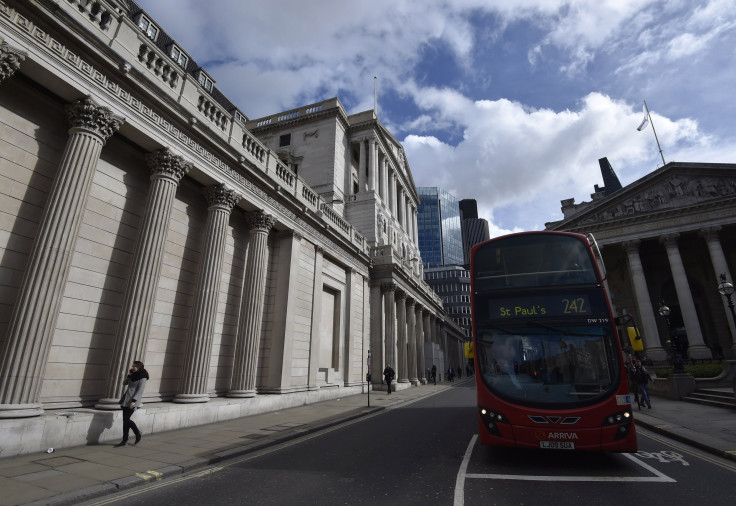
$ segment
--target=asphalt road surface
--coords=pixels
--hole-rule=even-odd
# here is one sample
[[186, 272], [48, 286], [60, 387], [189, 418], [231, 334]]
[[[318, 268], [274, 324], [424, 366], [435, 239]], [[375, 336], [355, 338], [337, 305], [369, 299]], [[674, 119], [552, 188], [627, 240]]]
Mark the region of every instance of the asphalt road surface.
[[474, 383], [470, 382], [429, 397], [272, 448], [188, 475], [159, 482], [87, 504], [148, 504], [181, 506], [190, 504], [325, 505], [379, 504], [384, 505], [591, 505], [649, 504], [731, 506], [736, 503], [736, 464], [639, 429], [639, 452], [635, 454], [579, 453], [556, 450], [522, 450], [486, 447], [478, 444]]

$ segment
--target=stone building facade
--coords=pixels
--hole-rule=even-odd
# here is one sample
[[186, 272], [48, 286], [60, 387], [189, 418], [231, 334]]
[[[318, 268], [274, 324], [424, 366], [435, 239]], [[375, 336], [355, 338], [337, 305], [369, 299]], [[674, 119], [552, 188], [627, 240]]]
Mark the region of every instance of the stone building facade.
[[[591, 202], [575, 204], [573, 199], [562, 200], [563, 220], [545, 225], [548, 230], [561, 230], [593, 234], [601, 249], [607, 272], [607, 283], [615, 313], [632, 315], [644, 342], [644, 354], [654, 361], [663, 361], [672, 356], [672, 344], [679, 341], [690, 359], [736, 358], [736, 328], [726, 300], [717, 290], [721, 273], [732, 283], [736, 265], [736, 164], [724, 164], [671, 162], [640, 179], [610, 194], [605, 191], [595, 193]], [[664, 304], [672, 310], [669, 318], [661, 317], [658, 310]]]
[[[304, 131], [291, 130], [293, 137], [321, 142], [303, 152], [285, 153], [267, 137], [281, 122], [249, 130], [247, 117], [218, 91], [213, 80], [133, 2], [120, 0], [0, 1], [0, 361], [0, 438], [6, 455], [118, 438], [121, 422], [117, 405], [123, 380], [132, 360], [142, 360], [151, 374], [138, 422], [146, 433], [232, 418], [366, 391], [369, 349], [374, 371], [384, 361], [395, 363], [401, 384], [418, 385], [427, 342], [443, 357], [461, 352], [462, 331], [446, 318], [439, 300], [422, 281], [416, 243], [416, 190], [402, 149], [371, 111], [348, 117], [337, 99], [303, 108]], [[320, 135], [307, 135], [316, 124]]]

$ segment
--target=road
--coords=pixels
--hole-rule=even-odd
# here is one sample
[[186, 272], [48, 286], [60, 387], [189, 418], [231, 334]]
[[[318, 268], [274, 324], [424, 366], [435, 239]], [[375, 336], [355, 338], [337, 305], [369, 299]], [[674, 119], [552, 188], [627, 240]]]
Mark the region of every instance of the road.
[[711, 506], [736, 504], [736, 466], [733, 462], [710, 455], [643, 430], [638, 430], [640, 451], [635, 454], [575, 453], [561, 451], [523, 450], [482, 447], [476, 441], [478, 428], [475, 416], [475, 386], [468, 381], [462, 385], [410, 404], [376, 414], [254, 454], [185, 476], [164, 481], [87, 504], [149, 504], [181, 506], [191, 504], [247, 504], [270, 505], [300, 504], [495, 505], [620, 505], [622, 501], [646, 504], [707, 504]]

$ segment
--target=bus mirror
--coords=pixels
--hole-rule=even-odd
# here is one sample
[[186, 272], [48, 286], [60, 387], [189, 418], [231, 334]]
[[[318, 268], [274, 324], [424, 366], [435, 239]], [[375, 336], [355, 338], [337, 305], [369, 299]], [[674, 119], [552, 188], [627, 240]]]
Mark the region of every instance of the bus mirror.
[[626, 314], [615, 317], [614, 320], [617, 326], [621, 326], [625, 325], [629, 323], [633, 320], [632, 316], [628, 314]]
[[606, 280], [606, 270], [600, 250], [596, 240], [591, 233], [587, 234], [587, 238], [591, 246], [592, 251], [597, 262], [600, 272], [602, 280]]

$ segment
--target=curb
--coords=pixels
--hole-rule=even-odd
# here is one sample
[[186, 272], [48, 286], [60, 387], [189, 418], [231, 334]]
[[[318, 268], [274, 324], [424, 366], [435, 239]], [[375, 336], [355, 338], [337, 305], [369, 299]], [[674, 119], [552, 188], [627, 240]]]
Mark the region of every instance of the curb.
[[[679, 442], [684, 443], [709, 453], [729, 460], [736, 461], [736, 452], [723, 450], [713, 445], [703, 441], [704, 436], [700, 435], [689, 429], [681, 427], [665, 426], [655, 424], [635, 418], [635, 424], [658, 434], [663, 435]], [[695, 436], [686, 435], [682, 433], [691, 433]]]
[[280, 434], [269, 436], [254, 442], [212, 454], [205, 457], [191, 459], [179, 465], [170, 465], [154, 470], [136, 473], [128, 476], [74, 491], [64, 493], [48, 498], [28, 503], [27, 506], [57, 505], [61, 506], [72, 505], [102, 497], [113, 495], [119, 492], [139, 487], [155, 481], [159, 481], [173, 476], [180, 475], [211, 465], [245, 455], [330, 428], [340, 424], [385, 410], [386, 406], [367, 407], [357, 408], [346, 413]]

